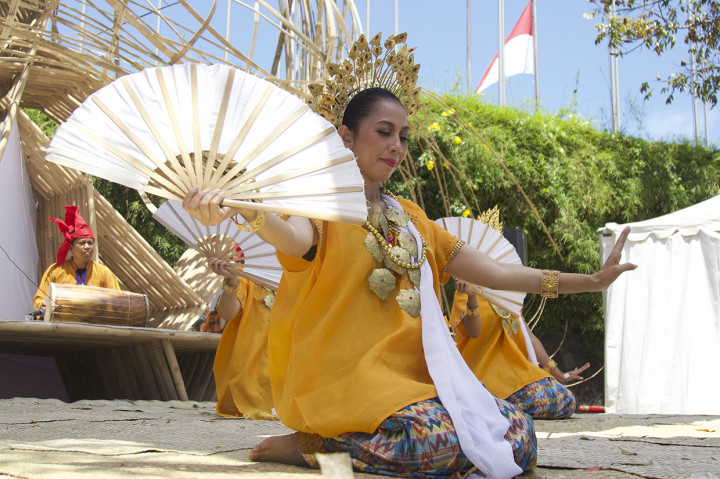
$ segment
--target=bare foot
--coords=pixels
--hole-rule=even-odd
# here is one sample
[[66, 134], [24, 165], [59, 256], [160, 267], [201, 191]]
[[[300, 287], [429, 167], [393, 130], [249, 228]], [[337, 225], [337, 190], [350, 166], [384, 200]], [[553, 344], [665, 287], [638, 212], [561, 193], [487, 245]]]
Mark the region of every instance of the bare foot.
[[290, 434], [281, 436], [273, 436], [265, 439], [260, 443], [254, 446], [249, 455], [250, 461], [263, 462], [276, 462], [286, 464], [309, 467], [298, 450], [299, 432]]

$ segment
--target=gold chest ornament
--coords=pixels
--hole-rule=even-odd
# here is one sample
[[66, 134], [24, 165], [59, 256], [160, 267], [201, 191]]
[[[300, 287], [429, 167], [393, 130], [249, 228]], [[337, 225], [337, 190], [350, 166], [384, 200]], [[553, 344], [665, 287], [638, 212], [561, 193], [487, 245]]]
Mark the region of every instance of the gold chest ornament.
[[[366, 248], [377, 262], [382, 263], [381, 267], [375, 268], [368, 278], [370, 288], [381, 300], [386, 300], [396, 288], [400, 279], [407, 275], [412, 285], [419, 288], [421, 279], [420, 268], [426, 260], [426, 245], [420, 236], [422, 244], [420, 249], [413, 235], [400, 229], [408, 225], [410, 218], [402, 208], [388, 208], [383, 212], [378, 204], [369, 203], [368, 220], [363, 227], [369, 231], [364, 241]], [[398, 305], [412, 317], [418, 317], [421, 308], [420, 293], [413, 288], [399, 289], [396, 299]], [[418, 262], [413, 263], [412, 258], [420, 256]]]

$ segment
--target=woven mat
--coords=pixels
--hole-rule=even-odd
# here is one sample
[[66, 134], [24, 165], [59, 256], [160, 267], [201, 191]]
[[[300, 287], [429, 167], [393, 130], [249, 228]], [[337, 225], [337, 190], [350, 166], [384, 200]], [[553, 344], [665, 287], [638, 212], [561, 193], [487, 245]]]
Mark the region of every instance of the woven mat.
[[250, 448], [269, 435], [285, 434], [290, 431], [277, 421], [252, 421], [236, 418], [222, 418], [217, 415], [212, 402], [152, 401], [116, 401], [90, 400], [67, 403], [58, 400], [16, 399], [0, 401], [0, 449], [17, 449], [90, 453], [101, 455], [115, 455], [132, 454], [149, 451], [181, 452], [186, 454], [205, 455]]
[[[16, 399], [0, 401], [0, 475], [19, 477], [76, 479], [80, 477], [126, 479], [128, 467], [141, 477], [177, 477], [181, 479], [200, 477], [292, 477], [319, 475], [319, 471], [247, 461], [247, 451], [266, 436], [284, 434], [290, 431], [277, 421], [255, 421], [217, 416], [212, 402], [87, 400], [68, 404], [59, 400]], [[593, 479], [622, 477], [720, 479], [720, 418], [696, 416], [623, 416], [580, 414], [569, 420], [553, 421], [536, 421], [539, 449], [537, 469], [524, 475], [530, 478], [552, 478]], [[185, 472], [178, 470], [178, 463], [184, 464]], [[102, 464], [102, 475], [95, 469]]]
[[720, 419], [709, 417], [647, 416], [631, 418], [620, 416], [597, 416], [581, 415], [574, 419], [563, 421], [535, 421], [538, 434], [538, 466], [556, 469], [574, 469], [587, 470], [593, 468], [620, 471], [647, 478], [667, 479], [688, 478], [720, 478]]

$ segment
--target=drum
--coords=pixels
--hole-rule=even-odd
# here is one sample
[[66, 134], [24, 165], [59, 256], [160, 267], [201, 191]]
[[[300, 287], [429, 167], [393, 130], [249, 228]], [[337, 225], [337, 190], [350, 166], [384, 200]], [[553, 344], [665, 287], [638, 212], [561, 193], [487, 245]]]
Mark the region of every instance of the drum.
[[99, 287], [68, 284], [50, 283], [46, 292], [46, 307], [44, 321], [75, 322], [83, 322], [96, 324], [145, 327], [148, 321], [148, 304], [147, 295], [118, 290]]

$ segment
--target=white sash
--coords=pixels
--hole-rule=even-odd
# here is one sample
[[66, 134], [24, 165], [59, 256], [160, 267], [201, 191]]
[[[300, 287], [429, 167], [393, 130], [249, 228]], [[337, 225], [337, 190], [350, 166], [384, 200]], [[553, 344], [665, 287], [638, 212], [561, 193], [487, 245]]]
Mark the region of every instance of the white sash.
[[527, 357], [529, 361], [535, 365], [539, 365], [538, 360], [535, 352], [534, 347], [529, 336], [529, 332], [522, 317], [519, 318], [521, 328], [524, 336], [524, 340], [526, 348], [528, 355]]
[[[522, 469], [515, 464], [511, 445], [504, 437], [509, 427], [509, 421], [500, 413], [494, 398], [485, 388], [466, 364], [455, 344], [446, 325], [433, 285], [432, 270], [427, 261], [421, 266], [420, 298], [421, 302], [422, 340], [428, 370], [438, 393], [440, 400], [450, 415], [462, 449], [464, 453], [478, 469], [477, 473], [482, 477], [501, 478], [511, 478], [522, 473]], [[417, 244], [421, 247], [422, 243], [419, 233], [411, 221], [406, 228], [415, 238]], [[383, 199], [393, 208], [403, 208], [393, 197], [383, 195]]]

